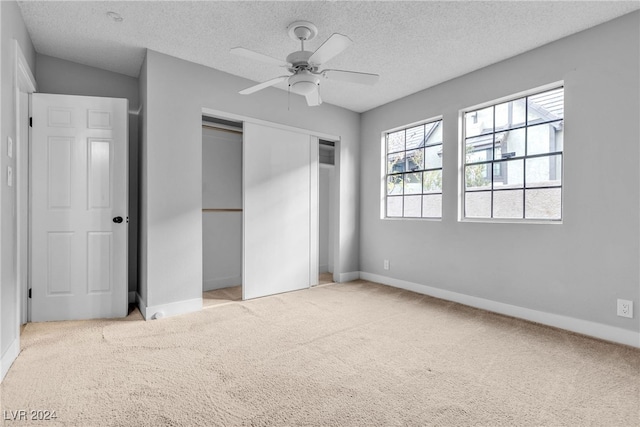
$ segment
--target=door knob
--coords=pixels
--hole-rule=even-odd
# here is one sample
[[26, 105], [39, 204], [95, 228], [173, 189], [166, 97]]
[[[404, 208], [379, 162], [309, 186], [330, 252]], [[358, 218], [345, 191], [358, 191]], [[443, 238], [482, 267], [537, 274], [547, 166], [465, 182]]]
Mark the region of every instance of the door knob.
[[118, 217], [114, 217], [113, 220], [114, 223], [121, 223], [123, 222], [123, 218], [120, 216], [116, 216]]

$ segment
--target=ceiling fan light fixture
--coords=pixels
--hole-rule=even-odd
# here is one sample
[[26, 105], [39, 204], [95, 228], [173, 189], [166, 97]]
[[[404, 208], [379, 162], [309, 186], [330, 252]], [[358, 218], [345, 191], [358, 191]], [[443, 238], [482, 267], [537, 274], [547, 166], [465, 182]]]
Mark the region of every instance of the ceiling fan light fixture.
[[319, 78], [308, 72], [304, 71], [296, 74], [290, 77], [288, 82], [292, 92], [305, 96], [311, 93], [316, 90], [319, 83]]
[[294, 83], [291, 87], [291, 91], [298, 94], [306, 96], [316, 90], [317, 84], [316, 84], [312, 82], [305, 81], [301, 81], [301, 82]]

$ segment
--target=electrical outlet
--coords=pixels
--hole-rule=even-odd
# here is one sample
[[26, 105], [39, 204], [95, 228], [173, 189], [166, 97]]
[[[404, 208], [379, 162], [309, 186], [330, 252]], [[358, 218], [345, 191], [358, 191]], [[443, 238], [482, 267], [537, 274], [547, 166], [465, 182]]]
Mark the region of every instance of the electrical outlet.
[[390, 264], [389, 260], [384, 260], [383, 266], [384, 270], [389, 270], [390, 268]]
[[617, 302], [617, 315], [622, 317], [633, 318], [633, 301], [628, 300], [618, 299]]

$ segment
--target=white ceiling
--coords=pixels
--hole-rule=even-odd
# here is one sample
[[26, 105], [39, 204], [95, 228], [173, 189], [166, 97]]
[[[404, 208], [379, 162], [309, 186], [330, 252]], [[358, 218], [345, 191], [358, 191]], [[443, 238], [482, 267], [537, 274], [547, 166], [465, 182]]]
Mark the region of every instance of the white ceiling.
[[[264, 81], [283, 74], [283, 69], [229, 54], [229, 48], [240, 46], [282, 59], [300, 46], [287, 35], [287, 25], [296, 20], [311, 20], [319, 29], [318, 37], [307, 44], [307, 50], [314, 50], [334, 32], [349, 36], [354, 42], [350, 48], [327, 63], [327, 68], [379, 73], [380, 81], [373, 87], [330, 81], [325, 81], [320, 90], [324, 102], [362, 112], [410, 94], [615, 18], [640, 8], [640, 1], [630, 1], [424, 1], [420, 2], [302, 1], [269, 2], [225, 1], [168, 2], [162, 1], [105, 1], [83, 2], [19, 1], [19, 5], [37, 52], [87, 65], [137, 77], [147, 48], [256, 81]], [[110, 11], [119, 12], [125, 19], [116, 23], [105, 14]]]

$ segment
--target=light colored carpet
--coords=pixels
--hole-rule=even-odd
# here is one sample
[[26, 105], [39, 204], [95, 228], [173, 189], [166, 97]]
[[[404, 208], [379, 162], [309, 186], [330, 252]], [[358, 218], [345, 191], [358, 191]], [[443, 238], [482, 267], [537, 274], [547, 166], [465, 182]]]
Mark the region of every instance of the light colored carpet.
[[[82, 321], [28, 324], [22, 337], [23, 350], [2, 384], [2, 410], [37, 409], [57, 410], [57, 421], [31, 423], [40, 426], [384, 426], [450, 425], [515, 426], [633, 426], [640, 421], [640, 351], [388, 287], [364, 282], [314, 287], [307, 290], [219, 306], [188, 315], [144, 322], [136, 310], [125, 320]], [[7, 426], [30, 424], [5, 421]]]
[[333, 277], [333, 275], [334, 274], [326, 272], [328, 273], [320, 273], [319, 275], [319, 279], [318, 284], [321, 285], [332, 283], [334, 282]]
[[242, 286], [236, 286], [232, 287], [224, 288], [208, 291], [203, 292], [203, 307], [206, 308], [228, 303], [242, 300]]

